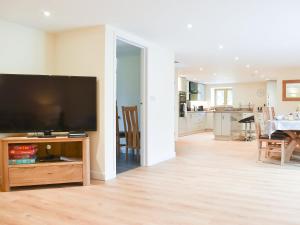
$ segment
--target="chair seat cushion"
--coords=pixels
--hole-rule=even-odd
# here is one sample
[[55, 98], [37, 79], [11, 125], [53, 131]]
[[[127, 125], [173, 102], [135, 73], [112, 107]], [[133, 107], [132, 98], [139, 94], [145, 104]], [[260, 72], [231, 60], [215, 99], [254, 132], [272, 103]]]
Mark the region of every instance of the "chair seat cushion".
[[269, 139], [269, 136], [267, 135], [262, 135], [258, 138], [261, 139]]

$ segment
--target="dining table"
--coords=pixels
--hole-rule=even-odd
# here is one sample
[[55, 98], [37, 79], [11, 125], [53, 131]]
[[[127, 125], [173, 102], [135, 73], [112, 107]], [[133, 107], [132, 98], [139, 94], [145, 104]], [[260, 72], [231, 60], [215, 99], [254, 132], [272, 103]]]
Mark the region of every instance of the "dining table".
[[269, 137], [271, 140], [271, 135], [276, 131], [281, 131], [285, 133], [290, 137], [290, 141], [288, 145], [285, 150], [285, 162], [286, 162], [290, 161], [292, 156], [296, 149], [300, 147], [300, 120], [269, 120], [265, 125], [265, 131], [266, 133]]

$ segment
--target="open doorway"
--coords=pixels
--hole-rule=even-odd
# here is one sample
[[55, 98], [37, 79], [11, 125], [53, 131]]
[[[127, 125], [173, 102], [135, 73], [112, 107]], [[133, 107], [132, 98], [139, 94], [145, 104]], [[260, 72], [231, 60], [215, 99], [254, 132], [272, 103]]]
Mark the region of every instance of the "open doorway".
[[141, 144], [142, 134], [141, 130], [142, 112], [141, 108], [142, 98], [141, 92], [142, 82], [142, 68], [143, 64], [142, 59], [143, 49], [122, 40], [117, 40], [116, 56], [117, 60], [116, 81], [117, 112], [116, 117], [116, 162], [116, 170], [117, 174], [139, 167], [141, 164]]

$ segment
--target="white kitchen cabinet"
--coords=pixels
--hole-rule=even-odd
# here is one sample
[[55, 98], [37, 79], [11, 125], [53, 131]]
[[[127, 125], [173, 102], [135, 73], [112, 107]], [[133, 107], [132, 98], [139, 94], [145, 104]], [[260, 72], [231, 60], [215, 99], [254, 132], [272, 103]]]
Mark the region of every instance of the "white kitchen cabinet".
[[187, 123], [187, 118], [185, 117], [179, 117], [178, 128], [178, 135], [181, 136], [185, 134], [188, 130]]
[[188, 91], [187, 87], [188, 83], [187, 79], [182, 77], [179, 77], [178, 80], [178, 91], [188, 92]]
[[206, 124], [205, 129], [208, 130], [213, 130], [214, 128], [214, 113], [206, 113]]
[[186, 117], [183, 117], [179, 118], [179, 136], [189, 135], [192, 134], [205, 131], [206, 119], [206, 113], [204, 112], [188, 112]]
[[222, 113], [222, 136], [231, 136], [231, 113]]
[[228, 137], [231, 136], [231, 113], [214, 113], [214, 134], [216, 139], [224, 137]]
[[214, 113], [214, 135], [217, 136], [221, 136], [222, 134], [222, 113]]

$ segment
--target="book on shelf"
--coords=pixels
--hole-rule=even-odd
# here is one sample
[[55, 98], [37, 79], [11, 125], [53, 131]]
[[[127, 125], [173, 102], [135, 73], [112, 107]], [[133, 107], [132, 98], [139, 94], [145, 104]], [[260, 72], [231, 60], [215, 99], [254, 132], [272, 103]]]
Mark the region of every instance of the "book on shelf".
[[14, 165], [29, 164], [35, 164], [36, 162], [36, 158], [31, 158], [27, 159], [9, 159], [9, 165]]
[[11, 145], [9, 146], [9, 150], [18, 150], [16, 151], [21, 150], [35, 150], [39, 147], [37, 145], [33, 144], [22, 145], [18, 144], [20, 145]]

